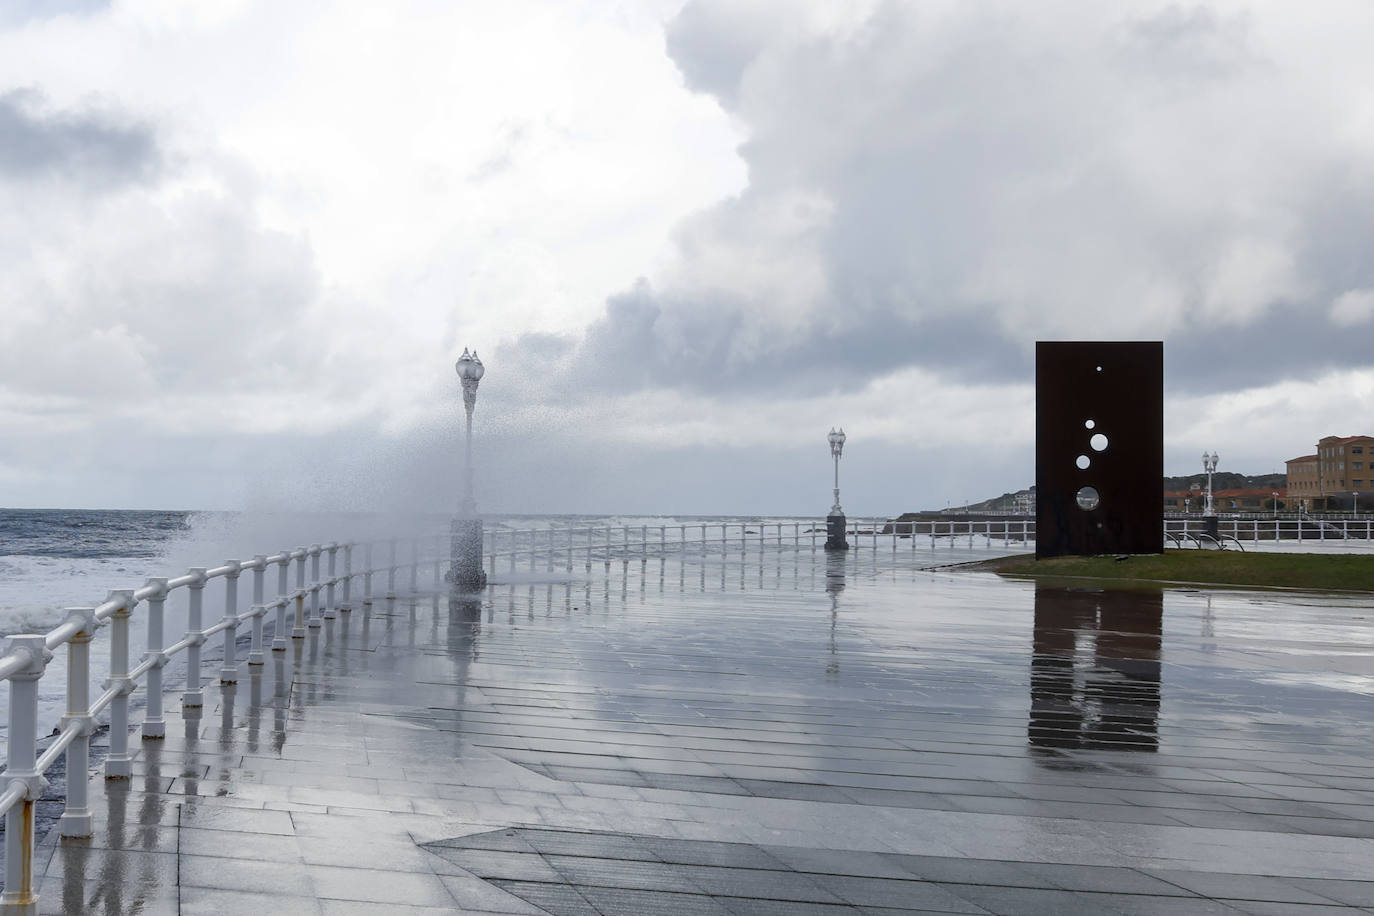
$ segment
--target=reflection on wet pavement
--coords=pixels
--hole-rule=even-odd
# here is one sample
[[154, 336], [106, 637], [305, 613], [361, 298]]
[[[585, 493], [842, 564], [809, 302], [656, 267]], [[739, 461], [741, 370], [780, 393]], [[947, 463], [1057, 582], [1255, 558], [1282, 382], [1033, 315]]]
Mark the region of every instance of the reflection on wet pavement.
[[1032, 746], [1046, 748], [1115, 748], [1153, 751], [1157, 748], [1161, 695], [1161, 641], [1164, 595], [1161, 587], [1114, 590], [1037, 586], [1035, 590], [1034, 630], [1031, 661], [1029, 740]]
[[1302, 912], [1374, 905], [1374, 773], [1369, 702], [1374, 683], [1374, 622], [1366, 600], [1238, 591], [1103, 591], [1035, 586], [982, 574], [922, 568], [968, 557], [948, 551], [761, 552], [695, 562], [618, 562], [583, 579], [496, 585], [478, 600], [428, 596], [384, 600], [328, 621], [207, 697], [160, 741], [143, 741], [132, 780], [95, 783], [96, 835], [87, 840], [44, 841], [42, 912], [278, 912], [729, 913]]

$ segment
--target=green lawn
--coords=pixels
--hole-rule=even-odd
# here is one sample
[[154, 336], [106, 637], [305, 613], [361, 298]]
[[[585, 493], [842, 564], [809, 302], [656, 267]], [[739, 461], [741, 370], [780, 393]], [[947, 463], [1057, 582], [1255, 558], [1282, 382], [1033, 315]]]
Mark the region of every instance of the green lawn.
[[985, 565], [1003, 576], [1045, 578], [1078, 578], [1332, 590], [1374, 591], [1374, 556], [1311, 554], [1246, 553], [1236, 550], [1217, 551], [1182, 549], [1171, 549], [1160, 555], [1134, 555], [1120, 559], [1112, 556], [1096, 557], [1065, 557], [1041, 559], [1019, 556], [989, 562]]

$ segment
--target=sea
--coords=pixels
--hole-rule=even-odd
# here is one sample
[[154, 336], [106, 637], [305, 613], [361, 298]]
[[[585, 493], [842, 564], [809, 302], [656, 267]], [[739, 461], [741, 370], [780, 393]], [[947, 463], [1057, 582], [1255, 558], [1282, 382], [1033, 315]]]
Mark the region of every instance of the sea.
[[[449, 517], [349, 513], [225, 512], [61, 509], [0, 509], [0, 635], [42, 634], [63, 622], [68, 608], [97, 606], [115, 589], [141, 587], [150, 576], [178, 577], [192, 566], [215, 567], [230, 559], [245, 559], [316, 543], [371, 540], [443, 533]], [[603, 515], [484, 515], [484, 527], [489, 531], [617, 526], [642, 527], [735, 523], [758, 525], [816, 523], [817, 517]], [[40, 730], [47, 733], [65, 711], [66, 650], [59, 648], [40, 683]], [[92, 685], [94, 691], [108, 674], [109, 634], [101, 632], [92, 643]], [[185, 589], [168, 600], [165, 632], [172, 641], [185, 631]], [[131, 621], [131, 656], [135, 663], [142, 657], [147, 638], [143, 615], [135, 613]], [[222, 612], [214, 589], [207, 596], [204, 620], [212, 623]], [[0, 735], [7, 731], [8, 689], [0, 692]], [[175, 667], [167, 671], [169, 685], [176, 682]]]

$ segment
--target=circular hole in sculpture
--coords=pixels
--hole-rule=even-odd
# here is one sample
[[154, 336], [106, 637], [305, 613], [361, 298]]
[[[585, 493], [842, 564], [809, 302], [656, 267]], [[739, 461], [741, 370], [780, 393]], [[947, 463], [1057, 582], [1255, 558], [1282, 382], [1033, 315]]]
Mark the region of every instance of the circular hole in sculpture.
[[1095, 426], [1095, 420], [1091, 419], [1087, 419], [1084, 425], [1086, 429], [1093, 429]]
[[1090, 440], [1090, 445], [1093, 450], [1100, 452], [1105, 450], [1108, 445], [1108, 438], [1100, 432], [1092, 436]]
[[1102, 367], [1100, 365], [1095, 367], [1095, 371], [1100, 372], [1102, 371]]
[[1075, 461], [1077, 467], [1081, 470], [1085, 470], [1089, 468], [1091, 461], [1087, 455], [1078, 455]]
[[1077, 505], [1082, 509], [1086, 511], [1096, 508], [1099, 504], [1100, 500], [1100, 496], [1097, 490], [1092, 487], [1083, 487], [1077, 491], [1076, 498]]

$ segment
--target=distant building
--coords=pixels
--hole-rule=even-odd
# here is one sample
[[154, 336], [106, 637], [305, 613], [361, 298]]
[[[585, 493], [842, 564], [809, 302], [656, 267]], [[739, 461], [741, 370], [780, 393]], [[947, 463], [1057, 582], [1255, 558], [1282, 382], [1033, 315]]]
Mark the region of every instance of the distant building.
[[1318, 441], [1316, 453], [1286, 461], [1288, 489], [1294, 502], [1306, 509], [1325, 509], [1341, 507], [1354, 502], [1354, 493], [1374, 490], [1374, 441], [1374, 437], [1362, 435], [1349, 437], [1327, 436]]
[[1296, 504], [1311, 509], [1310, 500], [1322, 497], [1318, 455], [1312, 454], [1285, 461], [1288, 489], [1289, 493]]
[[[1216, 512], [1255, 511], [1272, 511], [1274, 507], [1274, 493], [1278, 494], [1277, 501], [1280, 509], [1287, 509], [1289, 504], [1288, 489], [1281, 488], [1233, 488], [1213, 490], [1213, 505]], [[1195, 513], [1203, 511], [1206, 501], [1205, 486], [1199, 485], [1195, 489], [1176, 491], [1165, 491], [1164, 504], [1166, 510], [1185, 511]]]
[[1036, 510], [1036, 500], [1035, 487], [1032, 487], [1027, 490], [1019, 492], [1014, 496], [1013, 503], [1013, 511], [1018, 514], [1034, 515]]

